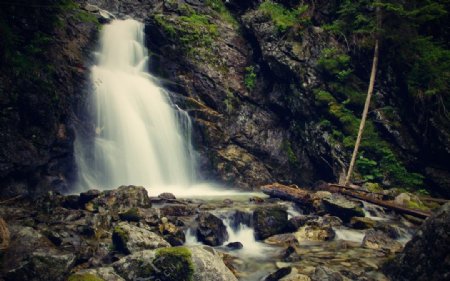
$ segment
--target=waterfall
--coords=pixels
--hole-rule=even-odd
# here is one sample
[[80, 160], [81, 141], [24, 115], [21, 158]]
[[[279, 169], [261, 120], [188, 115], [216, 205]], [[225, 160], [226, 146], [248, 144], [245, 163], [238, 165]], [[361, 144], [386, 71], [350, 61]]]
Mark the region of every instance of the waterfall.
[[157, 80], [148, 73], [148, 52], [144, 43], [144, 25], [136, 20], [127, 20], [115, 20], [111, 24], [104, 26], [101, 32], [101, 46], [96, 64], [91, 69], [93, 103], [96, 107], [93, 116], [95, 120], [95, 139], [90, 151], [85, 145], [78, 145], [78, 155], [79, 179], [81, 188], [111, 189], [121, 185], [142, 185], [146, 187], [170, 191], [170, 185], [185, 189], [195, 181], [195, 158], [190, 140], [191, 122], [187, 113], [171, 103], [167, 92], [157, 84]]

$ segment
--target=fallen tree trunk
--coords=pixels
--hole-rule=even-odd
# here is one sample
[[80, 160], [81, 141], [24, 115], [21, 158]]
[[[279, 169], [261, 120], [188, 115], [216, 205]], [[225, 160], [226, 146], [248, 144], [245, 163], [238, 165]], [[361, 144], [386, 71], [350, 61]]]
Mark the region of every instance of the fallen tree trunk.
[[427, 212], [403, 207], [390, 202], [377, 199], [357, 193], [359, 190], [357, 191], [351, 188], [347, 188], [333, 184], [328, 185], [328, 189], [330, 192], [339, 193], [349, 196], [371, 203], [405, 214], [413, 216], [424, 219], [430, 216], [432, 212]]
[[286, 200], [301, 204], [307, 205], [311, 205], [311, 198], [309, 192], [301, 188], [288, 186], [277, 183], [266, 185], [261, 187], [261, 191], [269, 196]]

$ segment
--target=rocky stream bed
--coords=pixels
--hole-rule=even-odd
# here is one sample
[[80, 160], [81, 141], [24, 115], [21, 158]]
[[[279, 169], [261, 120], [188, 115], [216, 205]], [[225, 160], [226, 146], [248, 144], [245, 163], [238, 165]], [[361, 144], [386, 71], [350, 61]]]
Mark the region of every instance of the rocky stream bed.
[[[402, 255], [395, 258], [395, 254], [402, 251], [405, 244], [417, 230], [418, 226], [393, 213], [387, 212], [379, 207], [322, 191], [309, 192], [310, 204], [301, 204], [268, 197], [262, 193], [236, 193], [232, 195], [189, 198], [177, 198], [171, 193], [153, 194], [142, 187], [122, 186], [117, 189], [108, 191], [89, 190], [78, 195], [63, 195], [52, 193], [33, 201], [19, 198], [0, 203], [0, 216], [5, 219], [1, 233], [1, 244], [5, 246], [1, 253], [2, 264], [0, 280], [206, 280], [391, 280], [383, 272], [399, 273], [409, 263], [408, 257], [425, 247], [441, 246], [432, 253], [437, 257], [441, 254], [448, 256], [448, 229], [442, 226], [432, 240], [425, 243], [414, 238]], [[432, 267], [434, 272], [420, 280], [446, 280], [441, 278], [448, 277], [448, 268], [442, 260], [429, 266], [425, 263], [414, 269], [422, 273]], [[442, 219], [428, 219], [419, 232], [422, 236], [428, 225], [435, 223], [448, 223], [448, 205], [439, 213]], [[405, 277], [413, 271], [407, 271], [404, 275], [392, 280], [412, 280]], [[429, 253], [424, 252], [416, 260], [424, 259]], [[435, 242], [435, 246], [426, 245]]]

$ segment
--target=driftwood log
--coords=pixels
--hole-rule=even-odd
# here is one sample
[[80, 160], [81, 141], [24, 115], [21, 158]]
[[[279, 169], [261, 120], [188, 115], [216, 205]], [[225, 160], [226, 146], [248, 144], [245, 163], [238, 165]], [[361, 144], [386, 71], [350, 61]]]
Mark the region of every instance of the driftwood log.
[[10, 234], [6, 223], [0, 216], [0, 251], [3, 251], [7, 249], [9, 245], [10, 239]]
[[[338, 193], [352, 197], [371, 203], [405, 214], [424, 219], [430, 216], [431, 212], [422, 211], [403, 207], [393, 203], [392, 201], [387, 201], [381, 200], [359, 193], [362, 190], [358, 190], [344, 186], [335, 184], [329, 184], [327, 189], [331, 192]], [[362, 193], [367, 193], [366, 191]]]
[[266, 185], [261, 187], [261, 191], [266, 194], [272, 197], [279, 198], [284, 200], [291, 201], [296, 203], [305, 205], [309, 205], [311, 202], [310, 192], [306, 190], [299, 188], [296, 186], [288, 186], [277, 183]]

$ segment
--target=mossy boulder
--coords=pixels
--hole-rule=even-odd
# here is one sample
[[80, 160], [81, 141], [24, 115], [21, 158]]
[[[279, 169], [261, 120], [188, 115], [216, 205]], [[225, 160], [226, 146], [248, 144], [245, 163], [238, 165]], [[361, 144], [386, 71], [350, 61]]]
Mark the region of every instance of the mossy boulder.
[[153, 262], [154, 268], [160, 271], [155, 271], [154, 276], [158, 279], [162, 281], [170, 281], [174, 280], [181, 281], [192, 281], [194, 272], [194, 264], [193, 264], [191, 251], [185, 247], [174, 247], [172, 248], [165, 248], [156, 250], [156, 254], [155, 259]]
[[80, 274], [77, 273], [75, 274], [70, 275], [67, 281], [107, 281], [93, 274], [88, 273]]
[[141, 250], [150, 249], [154, 249], [162, 247], [168, 247], [171, 245], [161, 237], [155, 233], [145, 228], [136, 226], [125, 222], [121, 222], [114, 228], [112, 238], [113, 244], [116, 250], [126, 254], [129, 254]]
[[352, 217], [365, 217], [363, 209], [356, 203], [345, 198], [344, 196], [336, 194], [332, 194], [334, 195], [328, 198], [324, 198], [322, 202], [326, 211], [332, 215], [336, 216], [342, 219], [343, 223], [349, 223]]
[[260, 207], [256, 209], [253, 214], [253, 218], [255, 233], [255, 238], [259, 240], [265, 239], [273, 235], [282, 233], [288, 230], [289, 226], [287, 210], [281, 206], [267, 206], [265, 207]]
[[135, 207], [133, 207], [126, 211], [121, 213], [119, 213], [119, 218], [123, 221], [129, 221], [136, 222], [140, 221], [141, 217], [140, 212], [139, 214], [139, 209]]

